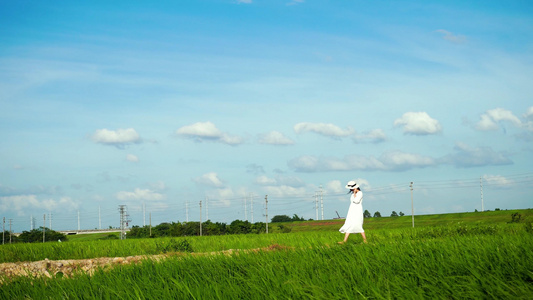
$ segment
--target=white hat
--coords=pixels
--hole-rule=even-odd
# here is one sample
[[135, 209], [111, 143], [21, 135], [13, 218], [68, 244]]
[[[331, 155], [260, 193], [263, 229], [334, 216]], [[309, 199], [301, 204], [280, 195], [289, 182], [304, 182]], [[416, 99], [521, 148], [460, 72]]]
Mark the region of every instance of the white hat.
[[345, 187], [346, 188], [351, 190], [359, 188], [358, 184], [355, 181], [351, 180], [353, 181], [349, 181]]

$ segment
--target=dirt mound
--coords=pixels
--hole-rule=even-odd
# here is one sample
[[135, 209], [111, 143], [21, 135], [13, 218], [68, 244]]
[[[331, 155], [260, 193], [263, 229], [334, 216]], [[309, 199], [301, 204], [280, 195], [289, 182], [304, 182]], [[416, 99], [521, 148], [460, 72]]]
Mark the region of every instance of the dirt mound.
[[[70, 277], [75, 274], [80, 272], [92, 275], [97, 269], [101, 268], [105, 270], [118, 265], [126, 265], [139, 263], [144, 260], [160, 261], [171, 256], [182, 256], [186, 254], [180, 252], [155, 255], [145, 255], [122, 257], [104, 257], [88, 259], [70, 260], [51, 260], [47, 259], [40, 261], [30, 262], [0, 263], [0, 284], [4, 282], [6, 278], [10, 278], [22, 276], [37, 277]], [[222, 254], [225, 255], [231, 255], [235, 254], [262, 251], [272, 251], [290, 249], [287, 247], [274, 244], [269, 247], [245, 250], [235, 250], [233, 249], [215, 252], [203, 253], [189, 253], [194, 256], [202, 256]]]

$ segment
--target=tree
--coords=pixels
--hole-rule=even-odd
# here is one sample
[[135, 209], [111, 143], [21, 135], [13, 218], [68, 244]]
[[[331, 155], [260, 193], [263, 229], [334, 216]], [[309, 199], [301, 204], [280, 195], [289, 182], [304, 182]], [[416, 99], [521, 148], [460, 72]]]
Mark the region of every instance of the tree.
[[373, 217], [377, 218], [375, 217], [381, 217], [381, 215], [379, 211], [376, 211], [373, 216]]
[[392, 211], [391, 216], [392, 217], [398, 217], [398, 215], [396, 211]]
[[305, 220], [302, 216], [301, 218], [296, 214], [294, 214], [291, 220], [292, 221], [305, 221]]
[[[42, 242], [43, 240], [43, 227], [39, 227], [38, 229], [34, 229], [30, 231], [23, 231], [23, 232], [18, 238], [20, 241], [28, 243], [38, 242]], [[66, 235], [49, 229], [44, 227], [45, 231], [45, 241], [56, 241], [60, 240], [62, 241], [66, 241], [67, 239]]]
[[400, 211], [399, 216], [404, 216], [405, 215], [402, 211], [401, 213]]
[[365, 219], [366, 218], [370, 218], [372, 217], [371, 213], [367, 210], [365, 210], [363, 215]]
[[271, 220], [272, 223], [281, 222], [291, 222], [292, 220], [293, 219], [286, 215], [275, 215]]

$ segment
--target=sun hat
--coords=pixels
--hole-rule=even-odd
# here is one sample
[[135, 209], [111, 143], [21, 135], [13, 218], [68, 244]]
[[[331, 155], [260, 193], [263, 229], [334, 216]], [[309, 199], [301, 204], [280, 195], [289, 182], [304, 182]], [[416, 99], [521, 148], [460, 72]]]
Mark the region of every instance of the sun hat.
[[346, 188], [351, 190], [359, 188], [358, 184], [355, 181], [351, 180], [353, 181], [349, 181], [345, 187]]

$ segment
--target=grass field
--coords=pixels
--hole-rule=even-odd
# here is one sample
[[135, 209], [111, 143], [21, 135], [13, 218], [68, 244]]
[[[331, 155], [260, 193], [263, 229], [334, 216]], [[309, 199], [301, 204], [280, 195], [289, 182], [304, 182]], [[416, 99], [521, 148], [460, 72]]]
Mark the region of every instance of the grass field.
[[[137, 265], [124, 265], [108, 270], [100, 270], [91, 276], [81, 273], [73, 277], [33, 278], [23, 277], [6, 280], [0, 290], [0, 298], [5, 299], [365, 299], [459, 298], [464, 299], [533, 299], [533, 229], [531, 223], [533, 216], [531, 209], [464, 214], [453, 214], [415, 217], [415, 229], [411, 228], [411, 217], [365, 219], [365, 228], [370, 243], [363, 245], [360, 236], [354, 235], [345, 246], [336, 244], [343, 236], [337, 231], [343, 221], [335, 220], [291, 223], [283, 224], [292, 228], [290, 233], [150, 239], [72, 241], [61, 243], [3, 245], [1, 262], [23, 260], [56, 259], [151, 254], [178, 250], [186, 240], [186, 251], [194, 253], [175, 256], [159, 262], [147, 260]], [[232, 249], [260, 249], [259, 251], [243, 251], [228, 255], [217, 251]], [[521, 221], [511, 223], [511, 214], [517, 212], [522, 216]], [[193, 255], [215, 251], [212, 255]]]

